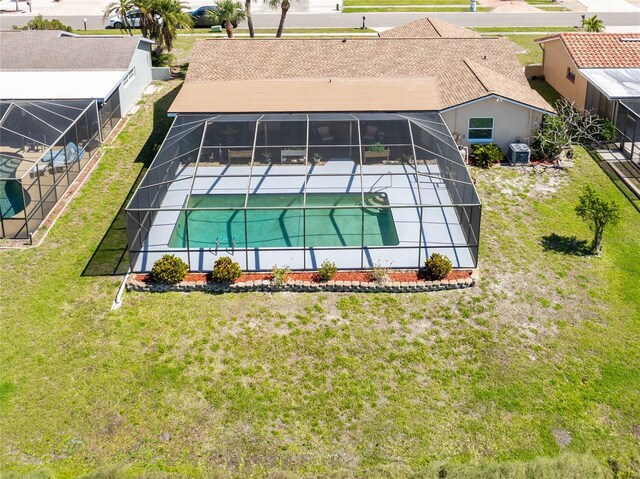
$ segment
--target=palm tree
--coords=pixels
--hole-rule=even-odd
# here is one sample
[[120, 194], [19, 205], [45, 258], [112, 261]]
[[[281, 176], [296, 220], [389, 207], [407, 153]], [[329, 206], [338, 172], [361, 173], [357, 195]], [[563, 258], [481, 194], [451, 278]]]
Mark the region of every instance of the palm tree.
[[190, 30], [193, 24], [193, 20], [190, 14], [186, 10], [187, 4], [178, 0], [153, 0], [152, 2], [154, 17], [154, 21], [157, 25], [157, 34], [155, 38], [150, 38], [156, 42], [156, 52], [160, 53], [165, 50], [169, 52], [173, 49], [173, 42], [177, 35], [177, 30], [182, 28]]
[[122, 19], [122, 22], [125, 30], [127, 30], [132, 37], [132, 30], [127, 15], [134, 6], [132, 0], [115, 0], [107, 5], [104, 11], [103, 20], [107, 20], [110, 16], [115, 15]]
[[207, 11], [205, 15], [214, 21], [221, 24], [225, 28], [228, 38], [233, 38], [233, 33], [234, 27], [241, 21], [245, 19], [247, 15], [246, 11], [242, 9], [242, 4], [240, 1], [228, 0], [216, 0], [216, 9]]
[[251, 6], [252, 0], [245, 0], [245, 9], [247, 21], [249, 32], [250, 38], [254, 38], [255, 35], [254, 30], [251, 11]]
[[150, 39], [155, 41], [159, 33], [159, 23], [155, 11], [154, 0], [131, 0], [139, 10], [140, 20], [140, 27], [142, 35], [145, 38]]
[[595, 16], [585, 19], [583, 15], [582, 28], [587, 32], [596, 33], [605, 31], [605, 26], [602, 20], [597, 18], [597, 15], [593, 15]]
[[291, 6], [289, 0], [266, 0], [270, 8], [277, 9], [279, 6], [281, 10], [281, 15], [276, 37], [281, 37], [283, 31], [285, 19], [288, 11]]

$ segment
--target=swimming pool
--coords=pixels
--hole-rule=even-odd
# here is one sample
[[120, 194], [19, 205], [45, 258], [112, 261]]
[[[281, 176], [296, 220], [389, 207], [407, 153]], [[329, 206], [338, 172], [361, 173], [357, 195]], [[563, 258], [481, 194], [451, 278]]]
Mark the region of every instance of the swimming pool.
[[[303, 194], [290, 194], [256, 194], [248, 196], [247, 206], [266, 208], [258, 210], [247, 210], [245, 227], [245, 212], [241, 210], [198, 210], [180, 213], [168, 245], [172, 248], [186, 248], [188, 235], [190, 248], [213, 248], [218, 240], [220, 248], [230, 248], [234, 241], [237, 248], [281, 247], [303, 247], [306, 234], [306, 247], [336, 247], [363, 246], [398, 246], [399, 241], [392, 212], [389, 208], [380, 207], [390, 205], [386, 193], [364, 193], [365, 209], [362, 208], [362, 196], [358, 193], [307, 193], [306, 198], [307, 206], [327, 208], [317, 209], [306, 209], [306, 223], [302, 209], [283, 209], [303, 206]], [[205, 195], [191, 195], [186, 208], [235, 208], [244, 206], [245, 194]], [[363, 234], [363, 217], [364, 221], [364, 239]]]
[[[17, 181], [11, 180], [9, 181], [0, 181], [0, 209], [1, 217], [5, 219], [10, 218], [23, 211], [26, 205], [23, 202], [22, 194], [23, 190], [21, 184]], [[27, 205], [29, 204], [31, 199], [27, 192], [24, 192], [25, 200]]]

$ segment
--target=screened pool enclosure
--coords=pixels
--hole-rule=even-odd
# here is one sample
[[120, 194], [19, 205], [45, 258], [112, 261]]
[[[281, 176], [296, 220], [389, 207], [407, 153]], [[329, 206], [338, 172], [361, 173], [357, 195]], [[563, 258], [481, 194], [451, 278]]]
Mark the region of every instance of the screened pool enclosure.
[[86, 164], [100, 143], [97, 105], [94, 101], [0, 101], [0, 234], [2, 238], [17, 239], [28, 238], [39, 226]]
[[269, 270], [276, 264], [294, 269], [316, 269], [326, 258], [342, 269], [361, 269], [380, 264], [394, 268], [417, 268], [433, 251], [449, 256], [455, 267], [469, 268], [477, 265], [481, 204], [458, 148], [438, 112], [411, 113], [215, 115], [177, 115], [163, 144], [126, 209], [131, 268], [135, 271], [149, 271], [156, 260], [168, 252], [184, 258], [192, 271], [210, 271], [216, 258], [230, 255], [246, 270]]

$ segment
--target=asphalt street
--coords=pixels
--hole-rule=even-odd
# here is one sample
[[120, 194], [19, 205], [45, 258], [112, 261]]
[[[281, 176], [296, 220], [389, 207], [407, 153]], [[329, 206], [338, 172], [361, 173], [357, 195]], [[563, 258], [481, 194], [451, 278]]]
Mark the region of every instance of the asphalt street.
[[[285, 28], [358, 27], [362, 25], [362, 18], [364, 14], [367, 27], [394, 27], [427, 16], [439, 18], [461, 26], [564, 26], [579, 25], [581, 21], [581, 12], [499, 13], [488, 12], [464, 13], [437, 13], [433, 12], [411, 13], [367, 13], [361, 14], [336, 12], [334, 13], [289, 13], [286, 19]], [[597, 14], [607, 26], [640, 26], [640, 14], [624, 12], [616, 13], [609, 12], [603, 13], [589, 12], [589, 16]], [[59, 20], [75, 29], [83, 29], [85, 17], [88, 29], [102, 29], [105, 23], [100, 15], [57, 16]], [[5, 14], [0, 14], [0, 29], [10, 29], [13, 25], [24, 26], [32, 16], [28, 14]], [[278, 13], [261, 13], [253, 15], [255, 28], [276, 28], [280, 17]]]

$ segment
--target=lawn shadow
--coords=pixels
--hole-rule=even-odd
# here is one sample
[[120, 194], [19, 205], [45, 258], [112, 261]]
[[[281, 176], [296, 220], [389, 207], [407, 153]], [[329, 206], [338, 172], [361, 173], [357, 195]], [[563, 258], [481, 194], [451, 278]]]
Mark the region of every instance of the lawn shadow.
[[128, 259], [127, 236], [126, 225], [125, 208], [156, 154], [166, 135], [173, 120], [166, 115], [181, 86], [177, 86], [156, 101], [153, 108], [153, 126], [152, 131], [139, 153], [135, 161], [137, 163], [143, 163], [143, 167], [128, 193], [118, 212], [101, 240], [82, 273], [82, 276], [109, 276], [125, 274], [129, 268]]
[[592, 253], [587, 241], [578, 239], [574, 236], [562, 236], [552, 233], [541, 238], [541, 245], [545, 251], [552, 251], [568, 255], [581, 256], [586, 256]]

